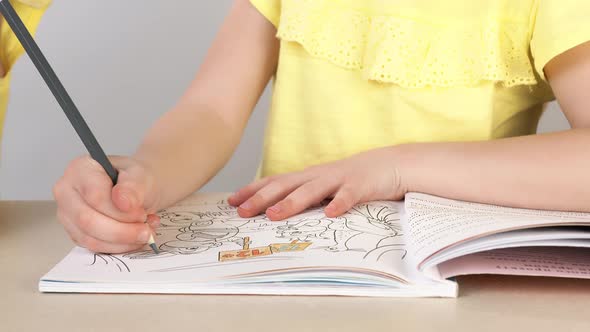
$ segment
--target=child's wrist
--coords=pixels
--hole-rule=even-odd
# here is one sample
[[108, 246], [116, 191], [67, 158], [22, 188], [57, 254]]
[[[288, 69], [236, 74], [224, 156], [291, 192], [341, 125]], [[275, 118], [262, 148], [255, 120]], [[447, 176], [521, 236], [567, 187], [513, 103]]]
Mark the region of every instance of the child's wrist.
[[164, 200], [165, 193], [161, 184], [161, 178], [154, 168], [154, 164], [150, 162], [149, 158], [144, 158], [144, 156], [137, 154], [130, 157], [136, 165], [142, 169], [145, 180], [149, 185], [145, 194], [149, 197], [149, 205], [151, 210], [157, 211], [164, 207], [160, 205]]
[[409, 192], [417, 191], [417, 182], [416, 180], [418, 177], [417, 173], [419, 169], [419, 158], [416, 147], [416, 144], [404, 144], [400, 145], [394, 146], [391, 149], [396, 169], [398, 181], [399, 181], [399, 192], [404, 195]]

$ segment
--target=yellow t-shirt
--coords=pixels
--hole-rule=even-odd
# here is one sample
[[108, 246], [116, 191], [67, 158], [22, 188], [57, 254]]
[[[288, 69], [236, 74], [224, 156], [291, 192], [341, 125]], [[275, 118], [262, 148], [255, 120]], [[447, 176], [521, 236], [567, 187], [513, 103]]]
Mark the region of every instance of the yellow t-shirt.
[[[6, 22], [0, 22], [0, 60], [6, 74], [4, 78], [0, 77], [0, 140], [2, 136], [3, 127], [8, 101], [10, 74], [10, 70], [18, 58], [24, 51], [18, 40]], [[31, 33], [35, 32], [45, 10], [48, 6], [51, 0], [11, 0], [11, 3]]]
[[260, 175], [264, 176], [300, 170], [308, 166], [337, 160], [368, 149], [412, 142], [484, 140], [535, 133], [544, 103], [555, 99], [543, 73], [544, 66], [555, 56], [590, 39], [590, 1], [560, 0], [395, 0], [251, 0], [254, 6], [277, 27], [277, 36], [281, 41], [278, 69], [274, 81], [272, 104], [266, 134]]

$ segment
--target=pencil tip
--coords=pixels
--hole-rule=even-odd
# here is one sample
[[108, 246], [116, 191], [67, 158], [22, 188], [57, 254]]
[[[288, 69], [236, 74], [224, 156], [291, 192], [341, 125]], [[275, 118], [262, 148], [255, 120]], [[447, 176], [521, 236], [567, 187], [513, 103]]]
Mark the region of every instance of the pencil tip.
[[154, 243], [150, 243], [149, 245], [152, 250], [153, 250], [155, 254], [159, 254], [160, 252], [156, 244]]

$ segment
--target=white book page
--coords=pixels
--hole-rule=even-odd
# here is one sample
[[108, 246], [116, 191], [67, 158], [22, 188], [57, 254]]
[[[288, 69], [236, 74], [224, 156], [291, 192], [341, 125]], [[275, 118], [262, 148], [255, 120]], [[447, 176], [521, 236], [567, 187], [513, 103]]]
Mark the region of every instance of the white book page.
[[221, 279], [258, 275], [262, 272], [294, 272], [309, 269], [320, 271], [340, 270], [355, 271], [396, 279], [409, 284], [415, 274], [415, 270], [409, 269], [406, 246], [400, 221], [403, 204], [394, 202], [379, 202], [359, 205], [342, 217], [328, 219], [321, 208], [314, 209], [283, 222], [272, 222], [264, 216], [245, 219], [237, 217], [236, 209], [222, 202], [214, 205], [198, 205], [202, 201], [211, 202], [205, 198], [197, 200], [193, 197], [182, 202], [177, 206], [161, 211], [162, 225], [157, 232], [156, 241], [162, 253], [156, 255], [149, 248], [133, 253], [122, 255], [95, 254], [81, 248], [76, 248], [41, 280], [47, 281], [90, 282], [170, 283], [207, 282], [217, 281]]
[[176, 207], [185, 206], [189, 207], [193, 206], [206, 205], [222, 205], [227, 204], [227, 200], [231, 195], [231, 193], [209, 193], [195, 192], [174, 205]]
[[405, 206], [407, 222], [408, 242], [409, 254], [418, 261], [420, 269], [424, 261], [441, 251], [459, 243], [472, 240], [496, 233], [533, 227], [574, 225], [583, 226], [590, 226], [590, 214], [519, 209], [510, 208], [451, 200], [423, 194], [412, 193], [406, 196]]
[[590, 227], [586, 230], [580, 228], [570, 227], [545, 227], [541, 228], [526, 229], [494, 234], [466, 242], [460, 243], [447, 249], [440, 250], [437, 254], [422, 262], [423, 269], [427, 269], [454, 258], [474, 253], [504, 248], [542, 246], [563, 246], [590, 247]]
[[577, 278], [590, 279], [590, 248], [544, 247], [539, 248], [517, 248], [501, 249], [468, 255], [454, 259], [439, 265], [439, 272], [444, 278], [448, 278], [461, 275], [478, 274], [497, 274]]

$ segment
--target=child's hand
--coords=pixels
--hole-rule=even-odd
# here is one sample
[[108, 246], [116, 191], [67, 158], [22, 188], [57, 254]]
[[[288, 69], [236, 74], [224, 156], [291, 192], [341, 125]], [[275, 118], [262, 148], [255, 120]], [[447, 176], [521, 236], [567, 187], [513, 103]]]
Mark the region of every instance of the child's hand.
[[266, 211], [267, 216], [272, 220], [281, 220], [294, 215], [328, 198], [334, 197], [325, 210], [326, 215], [330, 217], [338, 216], [346, 212], [356, 204], [374, 200], [401, 200], [405, 194], [400, 174], [396, 166], [396, 161], [391, 148], [384, 148], [363, 153], [347, 159], [328, 164], [313, 167], [301, 172], [264, 178], [245, 187], [229, 198], [229, 203], [234, 206], [239, 206], [238, 212], [241, 217], [251, 217]]
[[131, 158], [119, 157], [110, 158], [114, 165], [119, 171], [118, 183], [114, 188], [109, 177], [98, 163], [89, 157], [81, 157], [71, 163], [63, 176], [54, 187], [54, 195], [58, 204], [58, 218], [75, 243], [92, 251], [106, 253], [121, 253], [139, 249], [147, 243], [154, 229], [159, 223], [159, 218], [151, 213], [155, 213], [154, 209], [157, 203], [156, 190], [153, 178], [144, 166]]

